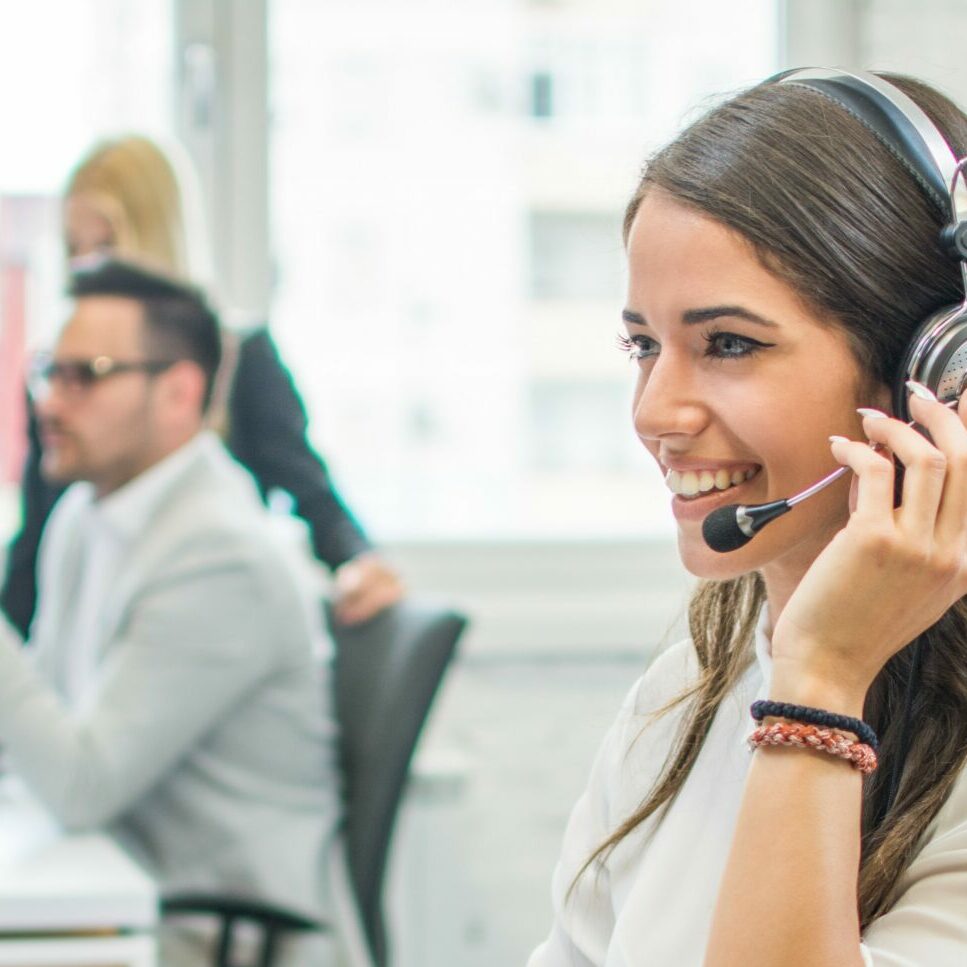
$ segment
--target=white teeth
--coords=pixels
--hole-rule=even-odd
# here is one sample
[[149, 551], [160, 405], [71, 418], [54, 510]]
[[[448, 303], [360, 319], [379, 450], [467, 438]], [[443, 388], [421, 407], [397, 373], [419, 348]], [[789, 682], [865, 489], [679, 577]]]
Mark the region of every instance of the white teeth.
[[680, 493], [684, 496], [693, 496], [698, 493], [700, 488], [698, 475], [692, 471], [687, 471], [681, 474], [680, 488]]
[[723, 468], [717, 470], [683, 471], [669, 470], [664, 481], [671, 492], [685, 497], [692, 497], [715, 490], [723, 491], [740, 484], [753, 477], [757, 471], [757, 467], [744, 471], [740, 470], [732, 471]]

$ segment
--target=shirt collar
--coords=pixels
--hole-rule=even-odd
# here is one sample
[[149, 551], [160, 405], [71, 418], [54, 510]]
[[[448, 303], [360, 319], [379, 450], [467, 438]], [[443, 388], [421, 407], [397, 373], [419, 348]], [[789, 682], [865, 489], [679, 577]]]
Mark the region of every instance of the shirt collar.
[[163, 500], [171, 486], [201, 453], [218, 444], [217, 438], [211, 431], [202, 431], [164, 458], [115, 491], [92, 504], [92, 515], [99, 523], [122, 539], [130, 540], [143, 530]]

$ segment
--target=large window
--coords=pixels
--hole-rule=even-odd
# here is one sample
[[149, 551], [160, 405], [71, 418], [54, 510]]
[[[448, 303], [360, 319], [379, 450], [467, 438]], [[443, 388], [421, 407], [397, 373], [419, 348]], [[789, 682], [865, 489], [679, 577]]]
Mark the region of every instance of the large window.
[[774, 0], [672, 4], [414, 0], [406, 5], [384, 0], [270, 0], [271, 208], [277, 283], [272, 314], [276, 333], [311, 407], [313, 432], [352, 505], [379, 537], [510, 537], [656, 533], [667, 527], [661, 483], [633, 439], [628, 414], [632, 374], [613, 349], [623, 295], [620, 213], [645, 154], [673, 133], [696, 102], [762, 77], [776, 66]]
[[173, 92], [171, 13], [169, 0], [33, 0], [29, 3], [3, 2], [0, 29], [0, 128], [4, 133], [0, 160], [0, 536], [6, 536], [16, 524], [16, 483], [19, 479], [24, 449], [23, 360], [30, 347], [50, 341], [63, 318], [59, 195], [71, 165], [100, 137], [134, 130], [157, 135], [170, 135]]

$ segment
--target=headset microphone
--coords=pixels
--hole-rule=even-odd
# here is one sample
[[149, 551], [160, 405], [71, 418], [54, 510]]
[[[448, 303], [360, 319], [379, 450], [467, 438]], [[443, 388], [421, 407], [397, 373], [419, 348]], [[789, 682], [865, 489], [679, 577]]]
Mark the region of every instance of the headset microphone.
[[723, 553], [735, 550], [745, 545], [765, 525], [786, 513], [799, 503], [824, 489], [845, 474], [849, 468], [841, 466], [820, 481], [792, 497], [758, 505], [744, 505], [734, 504], [719, 508], [707, 516], [703, 522], [702, 531], [705, 542], [713, 550]]
[[[767, 524], [786, 513], [798, 504], [821, 491], [844, 475], [850, 468], [841, 466], [813, 485], [791, 497], [757, 505], [746, 505], [734, 504], [719, 508], [708, 515], [703, 522], [702, 531], [705, 542], [713, 550], [724, 553], [736, 550], [744, 545]], [[958, 406], [960, 395], [967, 387], [967, 373], [962, 378], [957, 395], [950, 399], [941, 400], [946, 407]], [[908, 426], [916, 425], [914, 421], [909, 421]]]

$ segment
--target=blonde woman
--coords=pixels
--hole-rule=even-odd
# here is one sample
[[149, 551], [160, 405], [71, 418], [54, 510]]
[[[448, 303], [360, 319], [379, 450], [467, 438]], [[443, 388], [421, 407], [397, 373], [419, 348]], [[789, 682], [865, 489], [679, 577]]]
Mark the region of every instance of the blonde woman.
[[[770, 80], [716, 107], [650, 160], [625, 215], [629, 281], [621, 341], [636, 370], [634, 432], [667, 478], [682, 562], [703, 581], [690, 606], [691, 638], [661, 655], [632, 690], [604, 744], [568, 826], [553, 888], [555, 917], [551, 933], [528, 962], [540, 967], [961, 967], [967, 956], [967, 410], [938, 402], [931, 389], [955, 405], [967, 365], [951, 356], [950, 383], [925, 364], [920, 380], [918, 327], [940, 307], [963, 305], [965, 241], [967, 201], [960, 204], [959, 232], [951, 232], [950, 173], [967, 152], [967, 116], [924, 83], [812, 70]], [[749, 537], [727, 506], [771, 504], [804, 491], [839, 467], [850, 471]], [[708, 541], [702, 524], [716, 510], [733, 523]], [[951, 337], [967, 342], [967, 313]]]
[[[364, 621], [403, 596], [399, 576], [377, 552], [336, 491], [324, 463], [308, 442], [306, 412], [266, 326], [260, 325], [238, 336], [225, 336], [226, 365], [216, 389], [215, 422], [232, 454], [251, 471], [264, 496], [277, 487], [293, 496], [296, 513], [308, 523], [314, 554], [334, 572], [334, 601], [338, 617], [349, 624]], [[135, 135], [102, 142], [80, 161], [69, 176], [64, 195], [64, 238], [67, 257], [75, 259], [99, 253], [113, 254], [161, 272], [204, 285], [211, 281], [211, 268], [193, 171], [176, 145], [165, 151], [151, 139]], [[35, 567], [40, 531], [61, 490], [43, 481], [39, 469], [40, 444], [32, 422], [31, 445], [23, 487], [23, 526], [10, 548], [0, 602], [11, 621], [25, 636], [34, 611], [36, 594]]]

